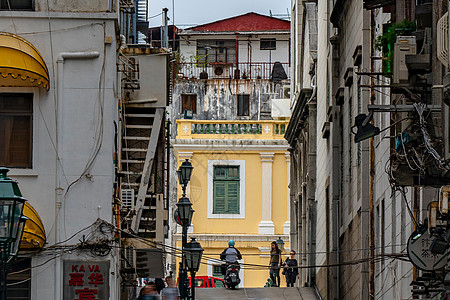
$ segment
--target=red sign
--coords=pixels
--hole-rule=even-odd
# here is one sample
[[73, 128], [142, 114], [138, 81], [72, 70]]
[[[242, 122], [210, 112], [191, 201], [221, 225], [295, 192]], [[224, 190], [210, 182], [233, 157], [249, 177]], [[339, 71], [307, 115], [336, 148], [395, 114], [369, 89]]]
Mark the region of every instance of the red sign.
[[96, 261], [64, 260], [64, 300], [92, 300], [109, 299], [109, 261]]

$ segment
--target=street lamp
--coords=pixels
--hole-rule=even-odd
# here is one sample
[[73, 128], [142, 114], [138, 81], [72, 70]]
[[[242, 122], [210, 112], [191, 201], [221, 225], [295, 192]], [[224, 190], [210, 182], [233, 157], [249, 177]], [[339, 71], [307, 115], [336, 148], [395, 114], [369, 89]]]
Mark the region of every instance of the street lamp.
[[179, 277], [180, 291], [181, 299], [186, 299], [188, 294], [187, 285], [186, 255], [185, 250], [187, 243], [187, 230], [191, 223], [194, 211], [192, 208], [192, 204], [186, 196], [186, 187], [190, 180], [193, 169], [192, 165], [187, 158], [181, 165], [177, 171], [178, 178], [181, 186], [182, 186], [182, 196], [177, 204], [178, 215], [180, 219], [182, 228], [182, 259], [179, 271]]
[[190, 242], [188, 243], [187, 243], [185, 251], [186, 251], [186, 260], [187, 268], [190, 270], [191, 274], [191, 299], [195, 299], [195, 274], [199, 269], [200, 264], [202, 255], [204, 250], [201, 246], [200, 243], [195, 240], [195, 237], [192, 237]]
[[182, 196], [185, 197], [186, 193], [185, 193], [187, 185], [190, 180], [191, 175], [193, 170], [193, 166], [192, 165], [187, 158], [181, 165], [177, 171], [177, 173], [180, 185], [182, 186], [183, 191]]
[[23, 208], [26, 200], [23, 198], [16, 182], [7, 177], [9, 169], [0, 167], [0, 249], [1, 253], [0, 260], [1, 265], [0, 272], [0, 300], [6, 300], [6, 289], [7, 263], [17, 255], [21, 237], [26, 219], [22, 218]]
[[277, 241], [276, 239], [276, 243], [278, 247], [281, 252], [284, 250], [284, 245], [285, 243], [281, 238], [280, 236]]

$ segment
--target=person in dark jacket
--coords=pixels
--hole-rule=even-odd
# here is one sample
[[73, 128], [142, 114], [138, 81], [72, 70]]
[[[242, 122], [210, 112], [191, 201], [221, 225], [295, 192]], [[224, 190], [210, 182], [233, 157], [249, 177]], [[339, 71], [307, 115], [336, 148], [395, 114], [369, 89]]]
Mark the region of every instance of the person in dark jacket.
[[294, 287], [295, 282], [298, 277], [299, 279], [298, 264], [298, 263], [295, 257], [296, 252], [293, 250], [291, 250], [290, 255], [290, 257], [285, 260], [284, 267], [284, 274], [286, 278], [287, 286], [288, 287]]
[[230, 246], [224, 250], [220, 255], [220, 259], [226, 263], [222, 265], [221, 270], [223, 275], [225, 275], [227, 266], [230, 264], [237, 264], [238, 266], [238, 260], [242, 259], [242, 256], [238, 249], [234, 247], [236, 245], [235, 244], [234, 240], [229, 240], [228, 245]]

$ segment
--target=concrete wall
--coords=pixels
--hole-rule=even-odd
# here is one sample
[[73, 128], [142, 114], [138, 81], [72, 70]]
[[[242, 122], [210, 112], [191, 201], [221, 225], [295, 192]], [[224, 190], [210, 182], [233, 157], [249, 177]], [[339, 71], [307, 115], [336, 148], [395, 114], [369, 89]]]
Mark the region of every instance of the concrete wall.
[[[63, 244], [76, 245], [83, 235], [87, 236], [90, 231], [80, 231], [90, 225], [98, 218], [113, 222], [112, 206], [112, 193], [114, 177], [114, 169], [112, 157], [114, 141], [113, 120], [117, 120], [118, 104], [116, 98], [118, 86], [116, 80], [116, 32], [114, 15], [98, 15], [98, 19], [85, 19], [80, 15], [59, 15], [55, 18], [43, 17], [38, 14], [13, 13], [14, 23], [9, 12], [0, 12], [0, 30], [17, 34], [32, 43], [41, 54], [47, 65], [50, 75], [50, 88], [48, 92], [41, 88], [1, 88], [0, 92], [34, 92], [33, 129], [33, 167], [29, 169], [11, 169], [9, 175], [19, 182], [21, 191], [41, 217], [47, 234], [47, 246], [75, 236]], [[48, 250], [32, 257], [32, 299], [59, 299], [62, 285], [58, 287], [58, 279], [62, 278], [61, 259], [78, 258], [79, 252], [65, 253], [58, 259], [47, 261], [55, 256], [54, 250]], [[64, 81], [58, 81], [56, 59], [63, 52], [97, 51], [100, 57], [89, 59], [65, 59], [63, 66]], [[118, 284], [115, 275], [110, 275], [110, 299], [117, 299]], [[116, 274], [118, 257], [112, 258], [117, 253], [113, 251], [107, 256], [101, 258], [111, 260], [110, 270]], [[57, 197], [57, 181], [59, 176], [62, 198]], [[63, 115], [57, 128], [58, 109], [56, 102]], [[62, 88], [62, 98], [58, 100], [56, 92], [57, 88]], [[57, 209], [58, 198], [62, 200], [61, 209]], [[61, 168], [57, 173], [58, 167], [57, 156], [60, 160]], [[57, 129], [62, 131], [57, 143]], [[105, 43], [105, 37], [111, 37], [111, 42]], [[90, 259], [100, 259], [89, 254]], [[92, 166], [86, 168], [91, 160]]]
[[35, 11], [39, 11], [44, 12], [48, 11], [57, 12], [94, 12], [92, 13], [101, 12], [110, 12], [117, 11], [116, 7], [118, 4], [117, 0], [79, 0], [75, 1], [67, 0], [66, 1], [52, 0], [48, 1], [44, 0], [35, 0]]
[[[289, 62], [289, 33], [281, 34], [260, 34], [257, 31], [253, 34], [238, 34], [239, 56], [239, 63], [250, 62], [256, 63], [259, 62], [269, 62], [273, 63], [277, 61], [284, 63]], [[189, 35], [191, 36], [181, 35], [180, 47], [180, 51], [186, 58], [195, 57], [197, 48], [196, 47], [196, 40], [227, 40], [236, 41], [236, 35], [212, 35]], [[262, 37], [263, 39], [270, 38], [276, 38], [276, 50], [260, 50], [260, 41]]]
[[[282, 98], [282, 86], [290, 83], [287, 82], [283, 83], [276, 83], [265, 80], [236, 80], [210, 79], [205, 81], [201, 80], [192, 79], [188, 80], [177, 80], [173, 92], [173, 114], [174, 118], [182, 118], [181, 105], [181, 94], [193, 94], [197, 95], [197, 111], [193, 118], [201, 120], [232, 120], [237, 119], [237, 94], [248, 94], [250, 97], [250, 117], [239, 117], [242, 119], [249, 119], [253, 120], [266, 119], [270, 119], [271, 103], [271, 99], [278, 99]], [[261, 115], [261, 112], [268, 112], [269, 114]]]

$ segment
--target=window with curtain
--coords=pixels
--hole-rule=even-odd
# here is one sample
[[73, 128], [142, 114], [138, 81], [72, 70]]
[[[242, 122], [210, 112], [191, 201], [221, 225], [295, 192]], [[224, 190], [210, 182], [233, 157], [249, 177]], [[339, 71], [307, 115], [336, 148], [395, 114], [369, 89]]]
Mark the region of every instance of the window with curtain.
[[241, 95], [237, 95], [237, 116], [248, 116], [250, 115], [249, 102], [249, 95], [243, 94], [239, 94]]
[[32, 129], [33, 107], [33, 94], [0, 94], [0, 165], [15, 168], [32, 168]]
[[214, 166], [213, 199], [213, 214], [239, 214], [240, 210], [239, 204], [240, 184], [239, 170], [239, 166], [230, 166]]
[[196, 94], [182, 94], [181, 97], [182, 102], [181, 105], [181, 109], [182, 107], [181, 113], [184, 113], [185, 110], [192, 110], [195, 115], [196, 111], [196, 106], [197, 98]]

